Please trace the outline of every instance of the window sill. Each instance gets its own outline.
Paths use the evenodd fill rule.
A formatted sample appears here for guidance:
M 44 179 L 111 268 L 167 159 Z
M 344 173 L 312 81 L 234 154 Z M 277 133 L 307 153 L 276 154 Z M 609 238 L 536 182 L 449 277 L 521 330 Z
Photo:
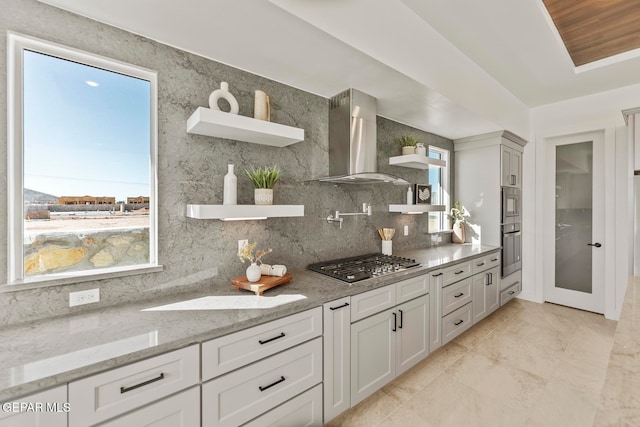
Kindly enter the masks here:
M 158 272 L 163 271 L 163 266 L 155 264 L 143 264 L 143 265 L 104 269 L 94 272 L 74 272 L 55 274 L 44 277 L 32 278 L 28 278 L 13 282 L 9 284 L 0 285 L 0 293 L 28 290 L 58 285 L 62 285 L 73 284 L 106 279 L 142 274 Z

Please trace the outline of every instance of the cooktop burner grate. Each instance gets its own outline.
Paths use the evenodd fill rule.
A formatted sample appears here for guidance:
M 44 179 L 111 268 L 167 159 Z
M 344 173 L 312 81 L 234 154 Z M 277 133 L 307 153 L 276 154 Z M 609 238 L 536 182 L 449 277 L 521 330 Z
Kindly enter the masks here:
M 409 269 L 421 265 L 414 260 L 396 256 L 373 253 L 359 256 L 311 264 L 307 268 L 313 271 L 350 283 Z

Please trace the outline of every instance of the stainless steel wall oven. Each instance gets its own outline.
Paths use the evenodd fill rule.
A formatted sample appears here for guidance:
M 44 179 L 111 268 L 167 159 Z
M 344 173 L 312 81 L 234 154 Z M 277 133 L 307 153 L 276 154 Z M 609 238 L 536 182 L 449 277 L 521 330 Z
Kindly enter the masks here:
M 520 208 L 521 196 L 520 189 L 511 187 L 502 187 L 502 204 L 501 208 L 502 218 L 501 230 L 502 236 L 502 277 L 507 276 L 521 269 L 521 221 Z

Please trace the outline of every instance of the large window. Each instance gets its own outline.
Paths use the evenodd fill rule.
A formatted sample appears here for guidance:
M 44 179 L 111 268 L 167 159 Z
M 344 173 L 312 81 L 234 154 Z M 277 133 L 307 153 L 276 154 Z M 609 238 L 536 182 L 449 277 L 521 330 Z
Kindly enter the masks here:
M 431 203 L 435 205 L 445 205 L 445 212 L 429 212 L 429 232 L 436 232 L 451 229 L 450 221 L 447 216 L 450 208 L 449 172 L 449 151 L 445 149 L 441 149 L 430 145 L 429 150 L 429 157 L 443 160 L 447 162 L 447 166 L 442 168 L 431 168 L 428 170 L 429 176 L 429 183 L 432 187 L 432 199 Z
M 9 284 L 90 276 L 149 268 L 157 264 L 156 237 L 156 73 L 147 70 L 31 38 L 10 33 L 9 38 L 9 206 Z

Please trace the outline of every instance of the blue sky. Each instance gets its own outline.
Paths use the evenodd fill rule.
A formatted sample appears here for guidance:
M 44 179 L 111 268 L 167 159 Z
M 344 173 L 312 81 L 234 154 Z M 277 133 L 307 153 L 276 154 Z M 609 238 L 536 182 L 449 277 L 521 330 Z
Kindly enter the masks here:
M 118 201 L 133 196 L 149 196 L 150 120 L 150 83 L 143 80 L 33 52 L 25 51 L 24 62 L 24 187 L 58 196 L 114 196 Z

